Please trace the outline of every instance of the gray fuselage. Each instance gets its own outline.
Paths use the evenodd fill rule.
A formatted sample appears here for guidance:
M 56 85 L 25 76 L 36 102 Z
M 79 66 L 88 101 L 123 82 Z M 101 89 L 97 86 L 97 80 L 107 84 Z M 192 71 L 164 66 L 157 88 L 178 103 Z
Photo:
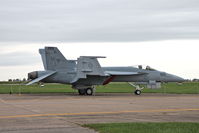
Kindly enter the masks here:
M 119 75 L 115 76 L 114 77 L 111 81 L 112 82 L 147 82 L 151 81 L 162 82 L 182 82 L 185 80 L 182 78 L 168 73 L 155 70 L 151 70 L 141 69 L 133 67 L 103 67 L 101 68 L 105 71 L 109 71 L 126 72 L 135 72 L 144 73 L 144 74 L 127 76 L 123 75 Z M 61 70 L 55 74 L 43 80 L 43 82 L 54 83 L 58 83 L 71 84 L 71 82 L 76 75 L 77 74 L 75 71 L 71 72 L 65 72 Z M 94 81 L 102 80 L 101 84 L 102 83 L 107 79 L 106 77 L 92 76 L 93 77 L 89 79 L 89 77 L 85 80 L 81 82 L 81 81 L 77 83 L 87 85 L 102 85 L 98 82 L 96 82 Z M 42 73 L 43 72 L 41 70 L 40 73 Z M 44 74 L 46 72 L 44 71 L 43 71 Z

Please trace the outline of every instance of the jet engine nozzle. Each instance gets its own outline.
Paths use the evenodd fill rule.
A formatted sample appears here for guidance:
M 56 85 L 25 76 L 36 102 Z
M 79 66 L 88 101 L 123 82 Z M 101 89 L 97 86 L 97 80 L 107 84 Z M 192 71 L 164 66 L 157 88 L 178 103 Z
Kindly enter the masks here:
M 33 71 L 33 72 L 28 73 L 28 80 L 33 80 L 37 78 L 38 78 L 38 72 L 37 71 Z

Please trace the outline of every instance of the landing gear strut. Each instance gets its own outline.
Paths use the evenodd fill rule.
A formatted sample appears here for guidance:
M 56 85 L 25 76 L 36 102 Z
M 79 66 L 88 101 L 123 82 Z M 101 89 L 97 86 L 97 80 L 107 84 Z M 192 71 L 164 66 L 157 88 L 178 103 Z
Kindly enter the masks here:
M 135 87 L 136 90 L 134 91 L 135 95 L 141 95 L 141 90 L 145 88 L 143 87 L 138 86 L 140 85 L 136 85 L 134 84 L 129 82 L 130 85 L 134 87 Z

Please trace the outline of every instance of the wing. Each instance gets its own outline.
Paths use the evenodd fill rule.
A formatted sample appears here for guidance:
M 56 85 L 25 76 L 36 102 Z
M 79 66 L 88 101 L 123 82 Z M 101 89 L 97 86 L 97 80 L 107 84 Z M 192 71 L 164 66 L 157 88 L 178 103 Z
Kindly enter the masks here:
M 38 82 L 54 74 L 55 72 L 56 74 L 56 71 L 52 71 L 48 73 L 37 78 L 33 80 L 27 84 L 25 85 L 30 85 L 34 83 Z
M 108 75 L 114 75 L 123 76 L 127 76 L 140 75 L 147 74 L 145 73 L 135 72 L 131 72 L 117 71 L 106 71 L 104 72 Z

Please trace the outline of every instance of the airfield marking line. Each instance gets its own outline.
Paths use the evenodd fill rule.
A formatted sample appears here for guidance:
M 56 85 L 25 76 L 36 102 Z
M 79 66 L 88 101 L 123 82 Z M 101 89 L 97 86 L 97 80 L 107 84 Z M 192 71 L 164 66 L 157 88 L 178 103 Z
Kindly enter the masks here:
M 146 112 L 144 113 L 151 112 L 170 112 L 185 111 L 199 111 L 199 108 L 192 108 L 188 109 L 167 109 L 151 110 L 140 110 L 120 111 L 104 112 L 88 112 L 72 113 L 65 113 L 49 114 L 36 114 L 26 115 L 22 115 L 6 116 L 0 116 L 0 119 L 7 118 L 23 118 L 32 117 L 47 116 L 62 116 L 66 115 L 64 116 L 80 115 L 93 115 L 108 114 L 114 114 L 129 113 L 142 113 Z

